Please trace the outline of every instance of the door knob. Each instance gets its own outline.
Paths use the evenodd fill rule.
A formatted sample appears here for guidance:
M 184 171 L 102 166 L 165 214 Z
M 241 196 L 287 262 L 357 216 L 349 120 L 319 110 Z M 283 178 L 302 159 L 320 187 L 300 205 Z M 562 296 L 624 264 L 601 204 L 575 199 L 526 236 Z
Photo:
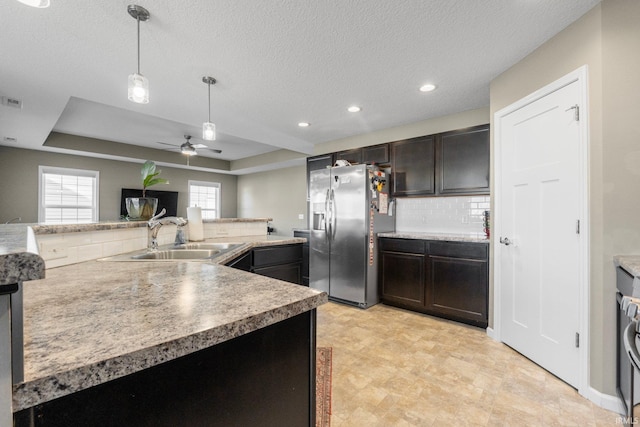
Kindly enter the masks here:
M 503 238 L 501 237 L 499 241 L 500 243 L 505 245 L 507 246 L 511 244 L 512 242 L 507 238 Z

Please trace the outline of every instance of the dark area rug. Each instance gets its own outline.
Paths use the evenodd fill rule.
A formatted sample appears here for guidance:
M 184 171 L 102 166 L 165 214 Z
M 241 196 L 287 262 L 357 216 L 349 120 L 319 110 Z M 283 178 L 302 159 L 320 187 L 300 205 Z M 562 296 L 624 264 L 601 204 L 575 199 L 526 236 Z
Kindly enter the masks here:
M 331 387 L 332 365 L 332 347 L 317 347 L 316 352 L 316 427 L 326 427 L 330 426 L 331 405 Z

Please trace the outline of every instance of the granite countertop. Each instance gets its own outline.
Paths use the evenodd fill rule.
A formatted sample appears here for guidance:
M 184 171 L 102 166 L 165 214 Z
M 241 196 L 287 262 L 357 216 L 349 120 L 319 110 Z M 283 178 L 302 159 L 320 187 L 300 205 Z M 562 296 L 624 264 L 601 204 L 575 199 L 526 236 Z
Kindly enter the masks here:
M 14 386 L 13 404 L 16 411 L 117 378 L 234 338 L 315 308 L 328 300 L 326 293 L 220 265 L 229 257 L 213 262 L 120 262 L 90 261 L 47 270 L 47 278 L 24 283 L 25 381 Z M 227 239 L 212 239 L 207 241 L 245 242 L 231 257 L 256 246 L 304 242 L 304 239 L 274 236 L 256 236 Z
M 615 266 L 619 266 L 621 267 L 636 278 L 640 278 L 640 255 L 618 255 L 613 258 Z
M 100 231 L 105 230 L 131 228 L 146 227 L 148 221 L 126 221 L 104 221 L 95 223 L 77 224 L 29 224 L 36 234 L 51 234 L 76 232 Z M 272 221 L 272 218 L 220 218 L 216 219 L 204 219 L 202 223 L 234 223 L 243 222 L 247 223 L 252 222 L 267 222 Z
M 459 233 L 442 233 L 424 232 L 402 231 L 396 231 L 394 232 L 386 232 L 378 233 L 378 237 L 395 238 L 407 239 L 426 240 L 453 241 L 460 242 L 483 243 L 487 244 L 491 241 L 482 233 L 471 233 L 467 234 Z
M 0 286 L 5 285 L 10 285 L 24 281 L 45 278 L 45 264 L 43 259 L 38 255 L 37 244 L 33 231 L 31 228 L 22 224 L 9 224 L 0 226 L 0 232 L 2 235 L 0 242 Z

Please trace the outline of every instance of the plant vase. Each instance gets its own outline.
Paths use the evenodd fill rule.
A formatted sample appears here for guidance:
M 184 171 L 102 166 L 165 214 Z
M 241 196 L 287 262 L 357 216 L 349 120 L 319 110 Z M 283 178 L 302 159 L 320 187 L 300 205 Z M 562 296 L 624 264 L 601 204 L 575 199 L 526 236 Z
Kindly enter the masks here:
M 128 214 L 127 219 L 131 221 L 147 221 L 153 217 L 156 213 L 158 202 L 158 198 L 144 197 L 135 198 L 130 197 L 125 199 L 127 214 Z

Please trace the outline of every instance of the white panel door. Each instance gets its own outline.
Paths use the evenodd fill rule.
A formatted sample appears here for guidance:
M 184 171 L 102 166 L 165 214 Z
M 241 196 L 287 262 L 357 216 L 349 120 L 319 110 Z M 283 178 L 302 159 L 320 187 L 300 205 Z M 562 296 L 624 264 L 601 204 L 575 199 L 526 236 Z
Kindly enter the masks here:
M 580 235 L 577 228 L 581 213 L 580 196 L 580 130 L 576 106 L 580 103 L 580 84 L 575 81 L 503 117 L 499 128 L 500 136 L 500 183 L 501 200 L 496 207 L 500 213 L 500 279 L 501 335 L 502 341 L 573 386 L 578 387 L 580 373 L 579 351 L 576 345 L 576 335 L 580 329 Z

